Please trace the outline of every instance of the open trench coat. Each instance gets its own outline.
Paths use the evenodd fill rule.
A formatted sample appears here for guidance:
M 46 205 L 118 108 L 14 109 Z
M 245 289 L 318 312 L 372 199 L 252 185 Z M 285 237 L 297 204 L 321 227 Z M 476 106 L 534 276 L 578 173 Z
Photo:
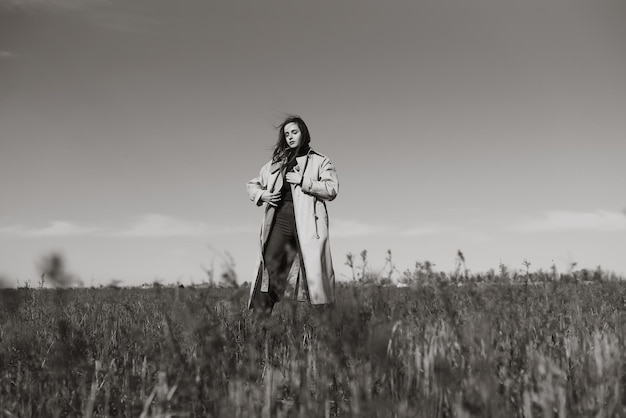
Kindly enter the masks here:
M 325 201 L 331 201 L 337 196 L 338 188 L 337 174 L 333 165 L 328 158 L 310 149 L 307 155 L 296 157 L 299 170 L 303 177 L 302 186 L 291 185 L 299 250 L 289 271 L 286 297 L 292 296 L 300 300 L 308 300 L 312 304 L 325 304 L 334 302 L 335 277 L 332 262 L 329 241 L 328 215 Z M 264 262 L 264 250 L 270 234 L 275 214 L 275 208 L 266 204 L 260 233 L 259 250 L 255 272 L 255 277 L 251 287 L 248 307 L 251 308 L 253 299 L 258 291 L 268 291 L 269 278 Z M 261 168 L 259 176 L 247 182 L 247 191 L 251 200 L 259 206 L 263 205 L 261 197 L 264 190 L 275 191 L 283 187 L 282 164 L 270 161 Z M 296 293 L 290 296 L 290 292 Z

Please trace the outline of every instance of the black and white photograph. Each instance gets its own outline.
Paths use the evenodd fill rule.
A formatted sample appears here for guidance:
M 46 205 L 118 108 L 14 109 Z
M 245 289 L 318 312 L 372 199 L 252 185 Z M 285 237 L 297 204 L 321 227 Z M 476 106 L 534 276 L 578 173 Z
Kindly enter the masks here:
M 626 416 L 626 1 L 617 0 L 0 0 L 0 417 L 186 417 L 577 418 Z

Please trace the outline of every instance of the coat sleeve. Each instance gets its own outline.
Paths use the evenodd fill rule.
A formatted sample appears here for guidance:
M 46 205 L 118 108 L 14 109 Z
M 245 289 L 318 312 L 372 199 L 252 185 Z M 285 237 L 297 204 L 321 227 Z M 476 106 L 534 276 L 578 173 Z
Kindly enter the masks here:
M 331 201 L 337 196 L 338 190 L 338 180 L 335 168 L 328 158 L 325 157 L 320 167 L 319 178 L 318 180 L 306 179 L 303 180 L 302 187 L 303 192 L 307 194 L 312 195 L 320 199 Z
M 266 163 L 261 169 L 258 177 L 256 177 L 247 182 L 246 186 L 247 190 L 250 200 L 254 202 L 257 206 L 261 206 L 264 202 L 260 199 L 262 194 L 267 188 L 267 184 L 269 173 L 269 163 Z

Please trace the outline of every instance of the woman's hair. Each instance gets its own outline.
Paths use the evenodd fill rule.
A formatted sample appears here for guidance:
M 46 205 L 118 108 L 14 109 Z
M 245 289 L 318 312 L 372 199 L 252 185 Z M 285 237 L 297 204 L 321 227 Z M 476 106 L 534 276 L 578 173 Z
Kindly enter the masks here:
M 290 115 L 282 122 L 278 128 L 278 140 L 273 150 L 272 161 L 275 162 L 286 160 L 296 155 L 289 147 L 286 141 L 286 138 L 284 130 L 285 126 L 291 123 L 296 123 L 300 129 L 301 135 L 301 142 L 297 150 L 308 148 L 310 141 L 310 134 L 307 126 L 301 117 L 296 115 Z

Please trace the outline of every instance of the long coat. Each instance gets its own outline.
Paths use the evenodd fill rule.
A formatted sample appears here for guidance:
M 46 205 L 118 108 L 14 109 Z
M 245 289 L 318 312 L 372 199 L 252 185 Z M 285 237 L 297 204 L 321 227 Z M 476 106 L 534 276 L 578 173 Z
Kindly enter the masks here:
M 332 262 L 329 241 L 328 215 L 325 201 L 331 201 L 337 196 L 338 188 L 337 174 L 333 165 L 328 158 L 310 149 L 307 155 L 296 157 L 299 170 L 303 177 L 302 186 L 292 184 L 291 187 L 299 249 L 288 275 L 288 289 L 292 289 L 298 300 L 308 300 L 313 304 L 324 304 L 334 302 L 335 277 Z M 260 235 L 259 248 L 254 280 L 251 287 L 248 307 L 250 308 L 256 292 L 268 290 L 269 278 L 264 263 L 263 253 L 270 234 L 276 209 L 266 203 Z M 266 190 L 273 192 L 281 189 L 283 185 L 282 164 L 270 161 L 261 168 L 259 176 L 247 182 L 247 189 L 250 199 L 259 206 L 263 205 L 261 194 Z

